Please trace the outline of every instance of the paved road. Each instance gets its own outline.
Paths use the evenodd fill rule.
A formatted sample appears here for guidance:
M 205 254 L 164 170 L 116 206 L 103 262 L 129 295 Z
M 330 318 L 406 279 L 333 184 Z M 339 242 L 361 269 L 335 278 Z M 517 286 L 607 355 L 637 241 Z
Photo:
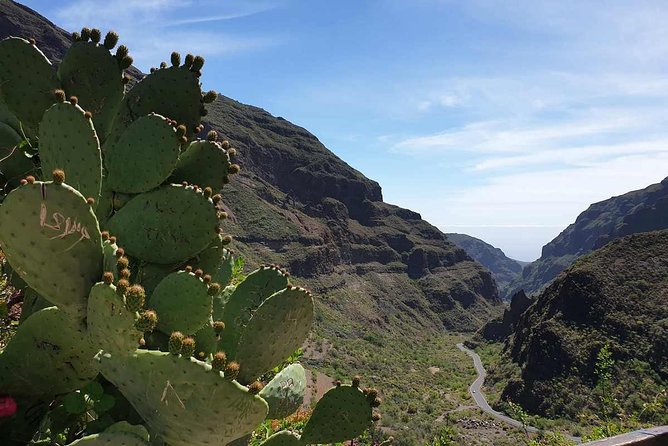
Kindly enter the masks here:
M 465 347 L 461 342 L 456 345 L 460 350 L 468 354 L 473 360 L 476 371 L 478 375 L 475 381 L 469 386 L 469 391 L 477 406 L 486 413 L 498 420 L 520 429 L 524 429 L 521 422 L 492 409 L 481 390 L 483 384 L 486 376 L 486 371 L 483 366 L 480 356 L 473 351 Z M 536 433 L 540 430 L 535 427 L 530 426 L 525 427 L 528 432 Z M 566 436 L 571 440 L 580 443 L 581 441 L 580 437 Z

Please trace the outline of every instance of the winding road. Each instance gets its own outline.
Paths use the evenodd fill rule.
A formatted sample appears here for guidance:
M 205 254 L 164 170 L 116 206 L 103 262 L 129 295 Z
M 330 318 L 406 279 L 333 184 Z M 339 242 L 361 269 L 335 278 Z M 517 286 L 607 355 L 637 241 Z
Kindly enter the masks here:
M 460 350 L 468 354 L 473 360 L 476 371 L 478 375 L 475 381 L 469 386 L 469 392 L 477 405 L 480 409 L 494 418 L 507 424 L 520 429 L 525 429 L 529 432 L 534 433 L 539 432 L 538 428 L 531 426 L 525 426 L 519 421 L 507 416 L 500 412 L 496 411 L 490 406 L 481 390 L 483 384 L 486 376 L 486 371 L 478 354 L 464 346 L 461 342 L 456 345 Z M 565 436 L 576 443 L 581 443 L 581 438 L 567 435 Z

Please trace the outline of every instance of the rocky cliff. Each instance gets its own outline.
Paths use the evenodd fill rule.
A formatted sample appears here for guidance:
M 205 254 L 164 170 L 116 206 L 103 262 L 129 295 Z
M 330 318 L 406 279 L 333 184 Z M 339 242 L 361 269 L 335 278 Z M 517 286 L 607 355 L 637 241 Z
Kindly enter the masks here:
M 626 412 L 642 410 L 642 403 L 650 401 L 660 388 L 668 385 L 668 230 L 632 235 L 616 240 L 580 259 L 549 286 L 520 318 L 506 348 L 506 355 L 521 368 L 521 377 L 505 386 L 503 397 L 522 404 L 529 411 L 550 416 L 566 415 L 574 418 L 596 401 L 593 397 L 596 381 L 595 366 L 597 354 L 607 344 L 616 363 L 613 373 L 613 386 L 609 396 L 616 397 Z
M 524 268 L 522 272 L 507 288 L 504 297 L 509 297 L 522 288 L 528 295 L 539 292 L 579 257 L 617 238 L 631 234 L 668 228 L 668 177 L 661 182 L 640 190 L 634 191 L 593 204 L 579 216 L 574 223 L 569 226 L 551 242 L 544 246 L 540 258 Z
M 519 262 L 506 256 L 502 250 L 491 245 L 477 238 L 465 234 L 451 233 L 447 233 L 446 235 L 450 241 L 466 251 L 473 259 L 480 263 L 491 272 L 498 285 L 501 297 L 506 295 L 506 289 L 512 280 L 516 278 L 522 271 L 523 265 Z

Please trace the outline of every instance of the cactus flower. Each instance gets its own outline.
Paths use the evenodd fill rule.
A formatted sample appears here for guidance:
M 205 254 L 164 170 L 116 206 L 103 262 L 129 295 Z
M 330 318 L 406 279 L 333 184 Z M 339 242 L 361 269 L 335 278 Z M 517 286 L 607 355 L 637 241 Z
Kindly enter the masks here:
M 8 417 L 14 415 L 17 410 L 17 405 L 14 399 L 10 396 L 0 396 L 0 418 Z

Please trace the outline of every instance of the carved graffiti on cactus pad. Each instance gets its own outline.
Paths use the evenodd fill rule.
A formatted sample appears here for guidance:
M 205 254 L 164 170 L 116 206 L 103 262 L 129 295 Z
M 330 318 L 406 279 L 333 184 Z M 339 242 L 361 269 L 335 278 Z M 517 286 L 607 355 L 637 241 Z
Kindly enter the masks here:
M 58 212 L 54 212 L 50 216 L 46 204 L 42 201 L 40 211 L 40 226 L 43 228 L 47 228 L 56 232 L 56 234 L 49 238 L 50 240 L 59 239 L 64 239 L 69 236 L 73 235 L 78 236 L 78 239 L 64 251 L 68 251 L 82 241 L 91 239 L 87 228 L 77 220 L 73 218 L 65 216 Z

